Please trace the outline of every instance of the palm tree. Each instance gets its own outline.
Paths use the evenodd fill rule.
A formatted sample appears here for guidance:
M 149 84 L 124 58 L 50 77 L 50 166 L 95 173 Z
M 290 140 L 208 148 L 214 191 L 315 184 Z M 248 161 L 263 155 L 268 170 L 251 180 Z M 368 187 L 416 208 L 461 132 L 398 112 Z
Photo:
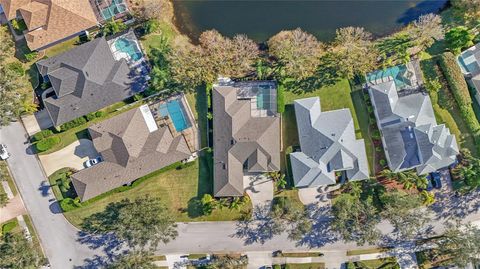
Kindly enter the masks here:
M 431 204 L 435 203 L 435 196 L 434 194 L 429 192 L 425 190 L 423 190 L 420 194 L 423 201 L 423 204 L 427 206 L 431 205 Z

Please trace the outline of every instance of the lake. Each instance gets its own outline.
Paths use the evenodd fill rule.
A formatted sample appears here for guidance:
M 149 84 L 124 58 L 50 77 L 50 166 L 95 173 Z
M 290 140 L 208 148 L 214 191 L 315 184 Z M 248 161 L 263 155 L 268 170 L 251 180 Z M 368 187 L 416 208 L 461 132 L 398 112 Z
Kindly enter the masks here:
M 315 35 L 321 41 L 331 41 L 335 34 L 335 29 L 348 26 L 362 26 L 377 36 L 385 35 L 416 19 L 422 14 L 439 11 L 446 4 L 447 0 L 424 1 L 414 0 L 393 0 L 379 1 L 363 0 L 313 1 L 248 1 L 218 0 L 214 1 L 200 0 L 174 0 L 176 24 L 181 31 L 189 36 L 194 40 L 205 30 L 214 29 L 230 37 L 239 33 L 246 34 L 257 42 L 265 41 L 271 36 L 284 29 L 293 29 L 298 27 Z

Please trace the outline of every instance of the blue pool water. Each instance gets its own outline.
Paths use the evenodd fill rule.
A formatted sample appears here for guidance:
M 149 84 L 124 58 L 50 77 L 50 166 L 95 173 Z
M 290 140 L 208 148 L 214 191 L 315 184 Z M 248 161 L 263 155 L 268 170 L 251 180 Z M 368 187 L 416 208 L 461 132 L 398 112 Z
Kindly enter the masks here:
M 173 123 L 177 132 L 180 132 L 190 127 L 189 123 L 188 123 L 186 115 L 180 100 L 176 99 L 169 101 L 160 105 L 159 110 L 160 114 L 163 116 L 169 116 Z
M 127 53 L 131 58 L 133 61 L 137 61 L 141 59 L 142 58 L 142 54 L 139 50 L 137 44 L 133 41 L 129 40 L 125 38 L 120 38 L 115 41 L 115 48 L 120 51 Z
M 397 89 L 401 89 L 407 86 L 407 79 L 403 77 L 404 72 L 406 71 L 406 67 L 403 65 L 399 65 L 401 66 L 396 66 L 392 67 L 382 70 L 378 70 L 368 74 L 367 77 L 367 81 L 375 83 L 376 79 L 382 79 L 386 78 L 390 76 L 393 77 L 395 83 L 397 87 Z
M 258 93 L 257 96 L 257 107 L 261 109 L 269 109 L 270 95 L 270 89 L 262 88 L 260 88 Z
M 126 11 L 126 7 L 123 3 L 122 5 L 123 0 L 113 0 L 110 6 L 101 10 L 101 13 L 104 19 L 106 20 L 110 20 L 110 19 L 118 14 L 122 13 Z

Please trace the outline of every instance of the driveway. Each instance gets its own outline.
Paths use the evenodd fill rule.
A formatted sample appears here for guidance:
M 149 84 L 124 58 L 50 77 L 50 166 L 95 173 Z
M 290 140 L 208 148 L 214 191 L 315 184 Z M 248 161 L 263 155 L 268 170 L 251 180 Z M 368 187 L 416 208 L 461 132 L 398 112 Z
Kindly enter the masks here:
M 9 200 L 8 204 L 4 207 L 0 209 L 0 223 L 2 223 L 18 216 L 26 214 L 26 211 L 19 195 L 18 195 L 13 198 Z
M 89 159 L 98 157 L 98 153 L 95 149 L 91 140 L 85 139 L 80 139 L 64 148 L 58 151 L 45 155 L 39 155 L 39 158 L 44 168 L 45 172 L 48 176 L 52 174 L 56 171 L 62 168 L 67 167 L 73 168 L 77 170 L 80 170 L 84 168 L 84 163 Z
M 34 113 L 34 114 L 23 117 L 22 118 L 25 128 L 28 134 L 31 136 L 36 133 L 43 129 L 47 129 L 53 126 L 53 124 L 50 118 L 46 109 L 44 109 Z
M 248 175 L 244 177 L 244 182 L 245 190 L 251 199 L 252 204 L 253 208 L 262 207 L 266 207 L 270 208 L 273 198 L 273 194 L 274 190 L 273 181 L 269 178 L 264 175 Z

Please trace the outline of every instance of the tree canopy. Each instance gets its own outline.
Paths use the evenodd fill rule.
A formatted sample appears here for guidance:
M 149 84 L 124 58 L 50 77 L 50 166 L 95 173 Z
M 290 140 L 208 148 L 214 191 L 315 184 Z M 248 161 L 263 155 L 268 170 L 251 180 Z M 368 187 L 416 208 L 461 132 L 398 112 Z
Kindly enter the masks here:
M 133 269 L 131 268 L 140 269 L 153 269 L 158 267 L 153 264 L 152 254 L 148 252 L 140 251 L 133 251 L 121 256 L 112 263 L 107 266 L 107 269 Z
M 32 245 L 32 243 L 25 238 L 23 234 L 19 233 L 11 234 L 13 233 L 6 233 L 0 240 L 0 268 L 22 269 L 27 268 L 37 268 L 41 262 L 41 258 L 39 254 Z
M 442 237 L 437 240 L 438 250 L 444 255 L 451 258 L 447 261 L 456 265 L 460 268 L 465 268 L 470 262 L 476 263 L 480 262 L 480 257 L 478 256 L 480 252 L 480 229 L 470 224 L 463 226 L 458 223 L 455 224 L 451 223 L 445 232 Z

